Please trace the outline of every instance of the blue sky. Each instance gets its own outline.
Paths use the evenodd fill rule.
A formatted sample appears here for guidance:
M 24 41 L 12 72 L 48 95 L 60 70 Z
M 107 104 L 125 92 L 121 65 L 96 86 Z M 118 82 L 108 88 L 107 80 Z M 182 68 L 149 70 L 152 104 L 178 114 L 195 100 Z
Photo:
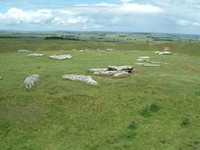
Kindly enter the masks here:
M 36 31 L 55 31 L 59 30 L 72 31 L 114 31 L 137 32 L 153 32 L 176 33 L 196 34 L 200 34 L 200 0 L 135 0 L 0 0 L 0 30 Z

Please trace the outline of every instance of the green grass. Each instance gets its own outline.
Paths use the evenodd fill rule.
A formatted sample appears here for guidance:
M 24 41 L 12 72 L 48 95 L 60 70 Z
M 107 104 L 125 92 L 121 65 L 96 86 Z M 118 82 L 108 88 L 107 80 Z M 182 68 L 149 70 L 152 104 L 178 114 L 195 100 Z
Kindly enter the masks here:
M 0 82 L 0 149 L 5 150 L 14 149 L 19 150 L 26 149 L 37 150 L 41 149 L 48 150 L 97 150 L 115 150 L 119 149 L 136 150 L 146 150 L 150 149 L 161 150 L 198 150 L 200 147 L 200 121 L 199 117 L 200 111 L 200 70 L 199 43 L 160 43 L 156 44 L 142 43 L 137 43 L 133 44 L 127 43 L 96 43 L 88 42 L 52 41 L 24 39 L 0 39 L 0 75 L 2 78 Z M 105 67 L 109 65 L 133 65 L 134 69 L 133 74 L 115 78 L 107 76 L 93 75 L 88 72 L 88 68 Z M 90 85 L 77 81 L 62 80 L 61 76 L 69 73 L 90 75 L 101 85 L 97 86 Z M 168 62 L 170 64 L 162 64 L 161 67 L 144 67 L 134 65 L 138 56 L 150 56 L 152 61 Z M 25 89 L 23 85 L 24 78 L 32 74 L 39 74 L 41 79 L 39 83 L 31 89 Z M 145 117 L 140 114 L 142 109 L 147 106 L 151 107 L 153 104 L 160 107 L 159 111 L 152 111 L 150 117 Z M 49 59 L 48 56 L 54 54 L 70 54 L 74 57 L 72 59 L 60 61 Z M 28 57 L 26 53 L 17 53 L 17 49 L 30 49 L 36 52 L 46 54 L 42 57 Z M 155 55 L 153 51 L 160 50 L 166 45 L 171 47 L 173 54 L 168 56 L 160 55 Z M 90 47 L 91 51 L 81 52 L 68 51 L 74 48 L 81 48 L 82 49 Z M 184 123 L 184 118 L 189 118 L 189 125 L 185 128 L 180 124 Z M 119 49 L 111 53 L 102 49 L 111 47 Z M 134 122 L 138 129 L 134 130 L 128 128 Z M 99 46 L 102 50 L 96 50 Z M 58 51 L 63 48 L 65 51 Z

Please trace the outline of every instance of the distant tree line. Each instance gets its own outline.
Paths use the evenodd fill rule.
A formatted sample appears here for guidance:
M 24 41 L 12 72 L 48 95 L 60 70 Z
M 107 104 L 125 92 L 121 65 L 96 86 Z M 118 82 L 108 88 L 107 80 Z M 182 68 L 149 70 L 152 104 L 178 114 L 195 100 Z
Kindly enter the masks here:
M 0 36 L 0 38 L 20 38 L 22 37 L 12 36 Z
M 152 41 L 173 41 L 175 40 L 169 37 L 164 37 L 166 38 L 160 37 L 150 37 L 154 40 Z
M 73 40 L 78 41 L 81 39 L 73 37 L 69 37 L 55 36 L 49 36 L 44 38 L 46 39 L 44 40 L 53 40 L 51 39 L 56 40 Z

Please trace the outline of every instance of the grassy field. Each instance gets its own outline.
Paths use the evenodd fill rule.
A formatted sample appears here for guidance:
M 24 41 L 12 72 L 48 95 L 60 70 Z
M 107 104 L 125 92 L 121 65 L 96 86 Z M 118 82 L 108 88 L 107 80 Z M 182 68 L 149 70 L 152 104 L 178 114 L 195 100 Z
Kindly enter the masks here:
M 64 40 L 18 39 L 0 39 L 0 77 L 3 77 L 0 81 L 0 149 L 5 150 L 118 150 L 200 150 L 200 145 L 200 48 L 200 43 L 118 43 L 75 42 Z M 108 66 L 109 65 L 132 65 L 134 69 L 133 73 L 120 77 L 114 77 L 98 75 L 93 75 L 88 72 L 88 68 L 99 68 Z M 101 85 L 97 86 L 90 85 L 80 82 L 61 79 L 62 75 L 69 73 L 90 75 Z M 167 62 L 170 64 L 163 64 L 159 67 L 146 67 L 134 65 L 138 56 L 151 56 L 151 61 L 162 62 Z M 25 89 L 23 85 L 24 78 L 32 74 L 39 74 L 41 79 L 39 83 L 31 89 Z M 74 58 L 60 61 L 49 59 L 48 56 L 55 54 L 71 54 Z M 34 52 L 46 54 L 42 57 L 28 57 L 26 53 L 17 53 L 17 49 L 30 49 Z M 161 50 L 166 46 L 170 47 L 173 55 L 155 55 L 154 51 Z M 72 51 L 72 49 L 91 49 L 83 52 Z M 116 48 L 117 50 L 112 52 L 106 51 L 107 48 Z

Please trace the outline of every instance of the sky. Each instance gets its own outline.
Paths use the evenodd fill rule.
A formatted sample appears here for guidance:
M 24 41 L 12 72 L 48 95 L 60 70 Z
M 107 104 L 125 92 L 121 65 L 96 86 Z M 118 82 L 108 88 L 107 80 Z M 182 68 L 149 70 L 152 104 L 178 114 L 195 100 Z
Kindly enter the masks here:
M 169 33 L 196 34 L 200 34 L 200 0 L 0 0 L 0 30 L 34 31 L 103 31 L 136 32 L 146 32 Z

